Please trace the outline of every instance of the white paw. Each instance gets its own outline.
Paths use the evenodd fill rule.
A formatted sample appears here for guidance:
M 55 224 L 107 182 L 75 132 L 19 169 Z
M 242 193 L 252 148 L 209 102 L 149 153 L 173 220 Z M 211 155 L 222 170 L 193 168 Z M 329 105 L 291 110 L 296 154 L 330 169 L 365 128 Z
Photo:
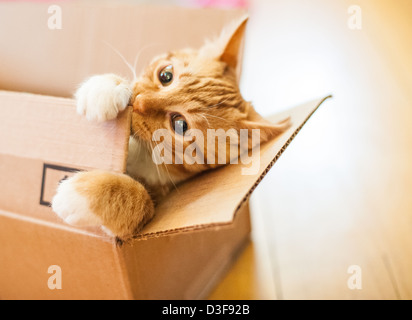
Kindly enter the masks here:
M 66 180 L 62 181 L 58 187 L 57 193 L 52 200 L 52 210 L 68 224 L 75 226 L 101 226 L 102 222 L 100 218 L 91 212 L 87 198 L 83 196 L 76 191 L 76 174 Z
M 128 106 L 130 98 L 132 94 L 132 89 L 128 81 L 114 74 L 106 74 L 93 76 L 87 80 L 80 86 L 75 95 L 77 107 L 77 112 L 82 115 L 85 115 L 88 120 L 103 121 L 111 120 L 116 118 L 119 112 L 123 111 Z

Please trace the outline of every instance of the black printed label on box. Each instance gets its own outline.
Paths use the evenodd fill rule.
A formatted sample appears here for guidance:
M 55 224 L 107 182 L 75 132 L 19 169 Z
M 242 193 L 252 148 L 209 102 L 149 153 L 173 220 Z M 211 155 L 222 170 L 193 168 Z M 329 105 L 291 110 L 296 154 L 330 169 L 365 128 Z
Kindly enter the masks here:
M 44 163 L 43 168 L 41 188 L 40 201 L 40 205 L 47 206 L 51 206 L 51 201 L 55 193 L 60 182 L 75 174 L 76 172 L 83 171 L 79 169 Z

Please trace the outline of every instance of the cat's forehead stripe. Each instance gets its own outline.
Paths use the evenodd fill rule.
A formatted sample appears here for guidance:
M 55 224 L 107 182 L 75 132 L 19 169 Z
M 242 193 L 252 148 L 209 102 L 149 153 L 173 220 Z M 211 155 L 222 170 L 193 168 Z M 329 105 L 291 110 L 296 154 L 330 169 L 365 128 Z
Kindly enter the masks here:
M 179 79 L 187 77 L 192 77 L 193 75 L 192 73 L 188 72 L 184 72 L 179 75 Z M 200 80 L 196 78 L 194 79 L 196 82 L 197 84 Z
M 168 52 L 165 58 L 167 60 L 169 60 L 176 55 L 173 54 L 173 52 Z

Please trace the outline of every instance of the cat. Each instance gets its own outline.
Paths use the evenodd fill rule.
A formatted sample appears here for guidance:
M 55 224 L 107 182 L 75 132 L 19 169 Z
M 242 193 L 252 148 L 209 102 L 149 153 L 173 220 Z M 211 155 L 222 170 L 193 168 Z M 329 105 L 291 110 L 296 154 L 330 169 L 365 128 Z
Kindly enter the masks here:
M 223 157 L 227 161 L 220 161 L 217 154 L 215 161 L 189 163 L 184 157 L 175 150 L 171 151 L 175 160 L 180 157 L 181 163 L 165 163 L 158 165 L 153 161 L 152 154 L 156 147 L 152 138 L 156 130 L 163 129 L 171 134 L 173 147 L 180 143 L 185 147 L 189 144 L 183 138 L 184 134 L 192 129 L 200 130 L 205 136 L 208 129 L 236 130 L 235 133 L 243 129 L 260 129 L 259 143 L 264 143 L 285 131 L 289 126 L 288 120 L 275 124 L 270 123 L 262 118 L 254 109 L 251 103 L 244 100 L 238 87 L 239 56 L 248 18 L 244 18 L 226 27 L 215 41 L 207 41 L 199 50 L 187 49 L 170 52 L 155 58 L 143 72 L 140 77 L 131 82 L 113 74 L 108 74 L 92 76 L 80 86 L 75 95 L 78 113 L 85 115 L 90 121 L 105 121 L 113 119 L 128 106 L 133 106 L 129 152 L 127 163 L 127 174 L 95 170 L 78 173 L 60 183 L 52 202 L 52 210 L 67 223 L 76 226 L 101 226 L 106 233 L 124 241 L 134 237 L 155 214 L 155 202 L 178 184 L 202 172 L 228 163 L 230 145 Z M 203 144 L 199 151 L 200 157 L 210 153 L 210 144 Z M 252 149 L 254 145 L 249 135 L 247 148 Z

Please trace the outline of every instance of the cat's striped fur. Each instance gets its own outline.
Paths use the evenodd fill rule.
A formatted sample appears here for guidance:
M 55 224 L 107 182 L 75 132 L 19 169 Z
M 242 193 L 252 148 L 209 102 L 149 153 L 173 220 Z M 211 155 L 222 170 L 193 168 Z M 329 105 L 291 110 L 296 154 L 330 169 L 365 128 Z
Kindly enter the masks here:
M 152 139 L 155 130 L 166 129 L 173 133 L 171 117 L 177 114 L 183 118 L 190 129 L 199 129 L 207 136 L 207 129 L 222 129 L 226 132 L 231 129 L 238 133 L 240 129 L 260 129 L 260 142 L 264 142 L 284 131 L 289 126 L 287 122 L 274 125 L 267 122 L 255 112 L 250 102 L 245 101 L 239 91 L 238 80 L 239 65 L 238 61 L 247 19 L 245 18 L 225 30 L 218 39 L 212 42 L 208 42 L 198 50 L 188 49 L 167 53 L 154 59 L 140 77 L 133 84 L 115 75 L 105 75 L 92 77 L 81 86 L 76 95 L 79 112 L 85 114 L 89 119 L 104 120 L 112 119 L 129 104 L 133 106 L 132 131 L 127 169 L 128 175 L 100 171 L 82 172 L 62 182 L 52 203 L 53 210 L 67 222 L 76 225 L 103 225 L 106 231 L 122 239 L 128 239 L 140 230 L 154 215 L 154 204 L 157 198 L 167 193 L 171 187 L 201 172 L 218 166 L 218 144 L 214 144 L 216 161 L 207 161 L 209 142 L 202 144 L 199 156 L 204 158 L 203 163 L 190 164 L 185 161 L 181 164 L 168 164 L 156 165 L 152 160 L 152 150 L 157 147 Z M 161 83 L 158 73 L 167 66 L 173 66 L 173 81 L 166 86 Z M 185 141 L 177 134 L 173 134 L 172 145 L 173 157 L 185 158 L 173 148 L 176 143 L 182 143 L 184 147 L 194 142 Z M 229 162 L 230 140 L 224 140 L 228 147 L 224 158 Z M 249 136 L 248 149 L 254 147 Z

